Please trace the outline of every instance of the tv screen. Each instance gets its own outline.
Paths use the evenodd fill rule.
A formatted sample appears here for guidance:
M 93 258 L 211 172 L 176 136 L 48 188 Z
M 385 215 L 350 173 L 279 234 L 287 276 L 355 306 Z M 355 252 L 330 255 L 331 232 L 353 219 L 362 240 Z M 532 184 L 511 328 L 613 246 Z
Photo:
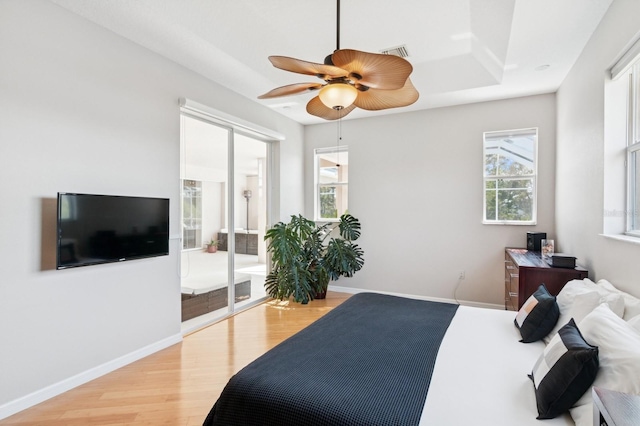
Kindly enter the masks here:
M 61 269 L 166 255 L 169 253 L 169 199 L 157 198 L 64 193 L 58 193 L 57 226 L 57 269 Z

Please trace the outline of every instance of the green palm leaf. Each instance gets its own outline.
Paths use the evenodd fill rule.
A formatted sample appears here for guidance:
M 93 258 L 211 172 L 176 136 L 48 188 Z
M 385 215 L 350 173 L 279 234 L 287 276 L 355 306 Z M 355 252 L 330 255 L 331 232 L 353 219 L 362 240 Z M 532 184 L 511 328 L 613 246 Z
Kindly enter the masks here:
M 340 218 L 339 228 L 340 234 L 343 238 L 349 241 L 355 241 L 360 237 L 361 233 L 361 225 L 358 219 L 349 214 L 343 214 Z

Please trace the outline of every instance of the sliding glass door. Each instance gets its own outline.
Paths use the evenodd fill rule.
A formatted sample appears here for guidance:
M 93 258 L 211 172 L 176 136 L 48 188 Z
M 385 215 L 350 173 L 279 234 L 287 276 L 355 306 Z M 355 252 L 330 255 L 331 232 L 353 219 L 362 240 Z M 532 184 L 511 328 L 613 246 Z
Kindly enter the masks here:
M 264 289 L 264 278 L 266 274 L 266 262 L 264 234 L 267 225 L 269 144 L 247 133 L 197 114 L 183 112 L 181 119 L 181 166 L 183 249 L 181 256 L 181 288 L 182 320 L 191 324 L 213 321 L 266 296 Z
M 234 188 L 233 193 L 234 203 L 235 241 L 234 272 L 236 299 L 238 306 L 242 306 L 252 301 L 266 296 L 264 284 L 266 273 L 266 247 L 264 241 L 264 235 L 267 224 L 267 143 L 237 132 L 234 136 Z

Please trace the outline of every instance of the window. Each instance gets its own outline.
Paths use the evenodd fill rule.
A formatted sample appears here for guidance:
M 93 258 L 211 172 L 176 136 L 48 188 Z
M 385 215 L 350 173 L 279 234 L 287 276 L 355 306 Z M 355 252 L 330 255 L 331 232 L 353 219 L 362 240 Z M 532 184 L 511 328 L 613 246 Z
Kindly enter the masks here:
M 632 68 L 629 77 L 629 86 L 628 109 L 629 113 L 627 145 L 627 161 L 626 159 L 628 181 L 627 186 L 627 234 L 631 235 L 640 236 L 640 60 Z
M 314 151 L 315 163 L 315 220 L 322 221 L 327 221 L 336 220 L 348 210 L 348 150 L 346 146 L 341 147 L 317 149 Z
M 530 225 L 536 224 L 536 188 L 537 166 L 537 128 L 525 129 L 484 133 L 484 205 L 483 224 L 507 224 Z
M 183 225 L 183 249 L 188 249 L 201 248 L 203 243 L 201 234 L 202 222 L 202 182 L 193 180 L 183 180 L 182 193 L 183 201 L 182 205 Z
M 640 37 L 637 38 L 610 69 L 610 79 L 605 77 L 605 107 L 604 122 L 605 126 L 604 151 L 603 235 L 623 240 L 637 242 L 640 235 Z

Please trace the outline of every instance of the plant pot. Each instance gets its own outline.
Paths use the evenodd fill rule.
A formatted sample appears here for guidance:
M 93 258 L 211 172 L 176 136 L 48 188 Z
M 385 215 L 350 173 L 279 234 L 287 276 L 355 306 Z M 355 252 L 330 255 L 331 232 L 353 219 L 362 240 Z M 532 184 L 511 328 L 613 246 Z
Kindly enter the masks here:
M 325 289 L 324 291 L 320 292 L 316 292 L 314 298 L 315 299 L 325 299 L 327 294 L 327 290 Z
M 210 245 L 208 246 L 207 247 L 207 252 L 210 253 L 216 253 L 217 251 L 217 246 Z

